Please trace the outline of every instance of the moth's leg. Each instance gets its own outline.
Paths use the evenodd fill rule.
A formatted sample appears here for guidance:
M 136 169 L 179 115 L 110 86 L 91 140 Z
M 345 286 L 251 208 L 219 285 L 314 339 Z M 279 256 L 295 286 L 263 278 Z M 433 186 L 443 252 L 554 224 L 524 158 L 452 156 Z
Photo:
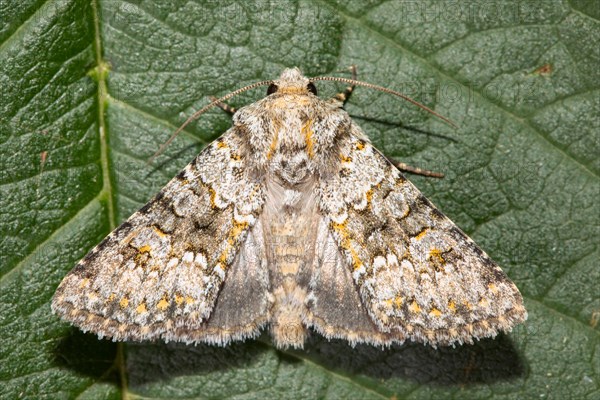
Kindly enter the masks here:
M 225 103 L 221 102 L 217 102 L 215 105 L 231 115 L 236 114 L 234 113 L 238 110 L 236 108 L 232 107 Z M 217 100 L 217 98 L 213 96 L 209 96 L 210 100 L 213 101 Z
M 399 162 L 386 156 L 387 159 L 400 170 L 406 172 L 424 176 L 428 177 L 441 178 L 445 177 L 443 173 L 436 172 L 415 167 L 409 165 L 401 162 Z
M 351 95 L 356 85 L 352 85 L 347 87 L 344 91 L 337 94 L 330 99 L 331 102 L 340 103 L 340 107 L 343 107 L 346 103 Z M 357 78 L 357 69 L 355 65 L 351 65 L 349 69 L 351 70 L 352 76 L 352 80 L 356 80 Z

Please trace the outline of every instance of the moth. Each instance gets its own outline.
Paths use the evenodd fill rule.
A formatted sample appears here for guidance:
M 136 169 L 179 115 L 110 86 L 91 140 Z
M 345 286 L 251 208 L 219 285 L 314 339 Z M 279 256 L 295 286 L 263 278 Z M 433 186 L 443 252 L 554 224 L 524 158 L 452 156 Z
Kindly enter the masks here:
M 353 86 L 327 101 L 316 96 L 315 80 L 337 80 L 398 93 L 359 81 L 331 77 L 307 78 L 296 68 L 284 70 L 277 80 L 259 82 L 227 95 L 196 113 L 193 117 L 228 98 L 244 90 L 268 84 L 267 96 L 234 112 L 233 126 L 203 151 L 146 204 L 86 255 L 63 280 L 52 299 L 53 312 L 80 328 L 114 340 L 157 340 L 224 345 L 256 336 L 267 327 L 277 348 L 302 348 L 311 328 L 328 339 L 341 337 L 353 345 L 360 343 L 384 346 L 409 340 L 434 346 L 467 343 L 508 330 L 528 317 L 519 290 L 494 261 L 426 198 L 373 144 L 342 107 Z

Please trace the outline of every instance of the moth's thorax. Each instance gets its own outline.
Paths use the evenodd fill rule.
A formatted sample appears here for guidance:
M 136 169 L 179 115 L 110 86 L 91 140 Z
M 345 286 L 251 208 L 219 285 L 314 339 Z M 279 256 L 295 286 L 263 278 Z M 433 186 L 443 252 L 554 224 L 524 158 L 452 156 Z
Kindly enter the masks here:
M 329 166 L 336 164 L 332 162 L 340 157 L 337 145 L 341 137 L 348 134 L 351 121 L 346 112 L 310 93 L 279 92 L 266 97 L 258 102 L 239 110 L 234 117 L 234 123 L 239 133 L 244 137 L 250 151 L 252 167 L 262 173 L 271 174 L 284 182 L 294 185 L 305 181 L 315 174 L 324 174 Z M 290 91 L 295 90 L 293 86 L 289 86 Z

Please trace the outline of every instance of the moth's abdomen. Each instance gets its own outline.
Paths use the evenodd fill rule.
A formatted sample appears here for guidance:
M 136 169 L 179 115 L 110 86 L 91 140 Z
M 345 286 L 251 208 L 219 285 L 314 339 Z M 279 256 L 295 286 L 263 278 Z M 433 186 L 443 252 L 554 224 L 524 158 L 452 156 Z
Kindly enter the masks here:
M 263 214 L 261 218 L 264 227 L 265 241 L 270 282 L 274 301 L 271 312 L 271 331 L 277 347 L 303 347 L 306 336 L 306 329 L 303 321 L 307 318 L 306 300 L 311 273 L 310 269 L 314 258 L 317 221 L 316 205 L 312 188 L 312 180 L 300 185 L 286 185 L 275 177 L 267 182 L 268 195 Z

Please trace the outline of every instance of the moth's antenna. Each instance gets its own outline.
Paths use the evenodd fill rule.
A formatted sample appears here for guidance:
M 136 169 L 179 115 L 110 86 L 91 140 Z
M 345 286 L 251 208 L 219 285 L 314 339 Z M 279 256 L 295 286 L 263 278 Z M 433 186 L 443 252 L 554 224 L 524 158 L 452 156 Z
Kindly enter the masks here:
M 162 153 L 167 146 L 171 143 L 182 130 L 194 120 L 196 119 L 218 103 L 223 102 L 245 91 L 258 87 L 271 84 L 273 83 L 272 79 L 267 81 L 262 81 L 254 83 L 236 90 L 220 98 L 214 100 L 210 103 L 199 110 L 195 112 L 175 131 L 167 141 L 163 143 L 157 151 L 148 159 L 147 163 L 149 164 L 153 161 L 155 157 Z
M 405 95 L 401 93 L 384 87 L 369 83 L 352 79 L 337 77 L 321 76 L 323 77 L 318 77 L 310 78 L 310 81 L 337 81 L 354 85 L 361 86 L 377 90 L 394 95 L 403 99 L 421 108 L 435 116 L 439 118 L 451 126 L 458 129 L 457 125 L 449 119 L 441 115 L 428 107 Z

